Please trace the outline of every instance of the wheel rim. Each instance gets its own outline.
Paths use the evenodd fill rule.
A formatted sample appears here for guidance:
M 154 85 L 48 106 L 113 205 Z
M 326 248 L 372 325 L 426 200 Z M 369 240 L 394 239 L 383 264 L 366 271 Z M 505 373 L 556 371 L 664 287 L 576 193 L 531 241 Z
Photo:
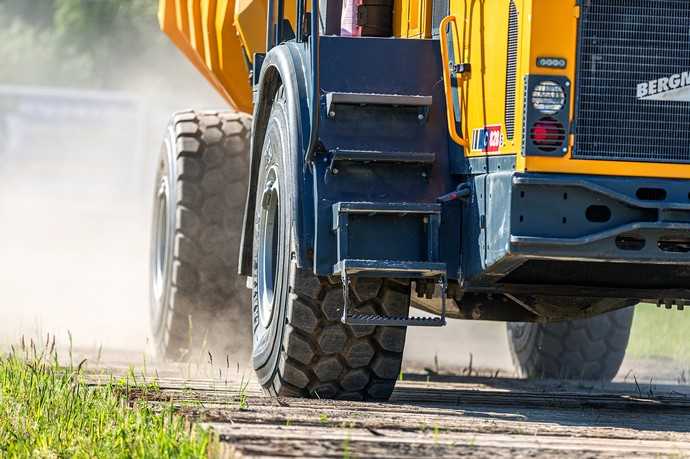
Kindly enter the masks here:
M 154 252 L 153 257 L 153 290 L 155 305 L 158 309 L 157 314 L 160 314 L 160 310 L 163 305 L 163 300 L 169 261 L 168 258 L 169 239 L 168 210 L 168 182 L 166 177 L 161 177 L 156 196 L 155 208 L 154 235 L 153 248 Z
M 258 272 L 259 316 L 261 327 L 269 328 L 273 314 L 277 288 L 280 245 L 280 192 L 275 171 L 273 168 L 267 175 L 267 185 L 262 197 L 262 212 L 261 221 L 263 222 L 258 261 Z

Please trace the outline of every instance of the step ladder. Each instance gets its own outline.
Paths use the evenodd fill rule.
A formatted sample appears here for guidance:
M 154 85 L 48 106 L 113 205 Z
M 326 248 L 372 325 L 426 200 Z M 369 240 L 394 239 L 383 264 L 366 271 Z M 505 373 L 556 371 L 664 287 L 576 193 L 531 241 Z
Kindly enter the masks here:
M 433 103 L 433 96 L 417 95 L 387 94 L 367 93 L 342 92 L 328 92 L 326 95 L 326 113 L 329 118 L 337 118 L 337 107 L 342 105 L 357 106 L 377 106 L 394 108 L 401 107 L 408 107 L 416 109 L 418 113 L 418 118 L 419 122 L 426 121 Z
M 349 325 L 400 326 L 415 326 L 440 327 L 446 325 L 447 275 L 447 268 L 445 263 L 438 262 L 438 232 L 441 214 L 441 205 L 436 203 L 386 203 L 364 202 L 340 202 L 333 205 L 333 229 L 337 237 L 338 260 L 333 269 L 333 274 L 341 276 L 344 303 L 341 321 Z M 427 318 L 423 317 L 397 317 L 367 314 L 355 314 L 350 311 L 349 289 L 352 276 L 424 279 L 433 280 L 439 284 L 441 291 L 442 312 L 440 317 Z M 402 216 L 415 215 L 423 219 L 426 235 L 426 251 L 424 260 L 395 260 L 350 258 L 348 231 L 351 216 L 355 214 L 368 216 L 379 215 Z

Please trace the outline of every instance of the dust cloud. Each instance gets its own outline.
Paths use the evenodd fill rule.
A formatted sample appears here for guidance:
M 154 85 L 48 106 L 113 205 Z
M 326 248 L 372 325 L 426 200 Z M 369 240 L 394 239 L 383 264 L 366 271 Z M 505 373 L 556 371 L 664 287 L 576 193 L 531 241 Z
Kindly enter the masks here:
M 180 54 L 172 51 L 161 66 L 122 75 L 122 90 L 116 92 L 15 86 L 0 85 L 0 350 L 18 341 L 22 335 L 42 341 L 47 333 L 55 335 L 59 344 L 66 347 L 70 333 L 75 348 L 90 351 L 103 347 L 116 359 L 134 360 L 133 364 L 140 363 L 141 354 L 149 350 L 148 273 L 150 218 L 155 164 L 166 123 L 173 112 L 184 108 L 227 110 L 227 105 Z M 514 375 L 504 324 L 453 321 L 444 329 L 410 328 L 405 353 L 405 368 L 453 371 L 474 370 L 500 371 L 503 376 Z M 635 365 L 626 363 L 620 373 L 624 374 Z
M 0 149 L 0 345 L 5 348 L 18 341 L 22 335 L 38 339 L 48 333 L 56 335 L 59 343 L 66 347 L 70 333 L 75 348 L 117 350 L 136 359 L 149 348 L 148 289 L 148 265 L 150 218 L 155 164 L 166 123 L 174 111 L 187 108 L 228 109 L 226 104 L 181 56 L 171 52 L 166 74 L 146 72 L 127 76 L 127 89 L 119 92 L 8 86 L 0 86 L 0 101 L 13 101 L 2 117 L 3 140 Z M 505 338 L 501 327 L 489 324 L 460 328 L 455 323 L 448 331 L 410 330 L 406 355 L 409 366 L 418 367 L 441 364 L 448 368 L 466 365 L 470 357 L 486 366 L 505 368 L 510 366 L 506 344 L 496 357 L 491 344 Z
M 117 92 L 11 86 L 0 87 L 0 176 L 0 347 L 16 342 L 20 335 L 43 336 L 47 333 L 55 334 L 61 343 L 66 343 L 70 331 L 75 347 L 105 347 L 129 350 L 146 349 L 149 331 L 147 295 L 150 212 L 156 159 L 166 124 L 173 111 L 190 107 L 224 109 L 226 105 L 194 71 L 182 72 L 185 80 L 179 81 L 177 68 L 190 65 L 180 56 L 172 54 L 165 74 L 127 75 L 127 90 Z
M 149 350 L 148 279 L 150 217 L 155 166 L 164 129 L 172 112 L 182 109 L 228 109 L 227 104 L 169 43 L 166 52 L 156 57 L 156 64 L 133 71 L 131 64 L 116 68 L 118 92 L 26 86 L 9 86 L 0 81 L 0 277 L 0 349 L 17 342 L 22 335 L 40 340 L 48 333 L 56 335 L 59 344 L 67 346 L 70 334 L 75 348 L 90 352 L 102 347 L 118 358 L 140 359 L 141 353 Z M 474 361 L 494 367 L 510 367 L 506 345 L 496 359 L 490 344 L 505 338 L 501 326 L 489 325 L 454 327 L 446 331 L 410 330 L 407 349 L 408 365 L 418 367 L 441 364 L 448 368 L 466 365 L 472 353 Z M 112 62 L 127 62 L 125 56 L 113 56 Z

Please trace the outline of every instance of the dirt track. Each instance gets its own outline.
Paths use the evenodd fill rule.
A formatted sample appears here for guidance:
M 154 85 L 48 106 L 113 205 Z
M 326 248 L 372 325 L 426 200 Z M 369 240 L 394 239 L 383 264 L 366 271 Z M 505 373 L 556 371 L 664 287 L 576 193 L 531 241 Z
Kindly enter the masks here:
M 230 457 L 269 457 L 282 456 L 305 457 L 580 457 L 690 457 L 690 389 L 686 386 L 615 383 L 606 385 L 580 383 L 544 382 L 534 383 L 509 379 L 408 375 L 398 386 L 390 403 L 385 404 L 293 399 L 272 399 L 263 395 L 257 385 L 251 380 L 243 393 L 240 389 L 241 379 L 234 369 L 217 369 L 214 378 L 186 380 L 161 376 L 160 385 L 162 390 L 152 401 L 173 401 L 197 421 L 217 431 Z M 235 374 L 226 381 L 225 371 Z M 240 402 L 242 392 L 246 397 L 245 403 Z
M 388 405 L 304 400 L 277 400 L 264 397 L 255 383 L 248 384 L 246 407 L 239 407 L 241 375 L 232 364 L 226 384 L 226 366 L 195 372 L 203 377 L 174 379 L 187 374 L 187 368 L 160 369 L 161 400 L 173 400 L 198 421 L 214 428 L 228 448 L 244 456 L 381 457 L 467 456 L 488 457 L 599 457 L 603 456 L 690 457 L 690 388 L 676 385 L 648 387 L 650 375 L 675 380 L 679 369 L 667 362 L 658 362 L 637 385 L 619 384 L 605 387 L 551 383 L 534 384 L 506 379 L 446 378 L 407 375 Z M 78 168 L 80 163 L 71 146 L 51 144 L 51 148 L 34 149 L 34 160 L 25 147 L 6 157 L 15 169 L 4 173 L 0 196 L 0 248 L 5 262 L 0 269 L 3 298 L 0 343 L 15 344 L 20 335 L 43 336 L 50 330 L 66 345 L 68 329 L 78 345 L 89 346 L 89 364 L 100 361 L 95 352 L 102 344 L 140 350 L 145 347 L 148 328 L 145 306 L 149 211 L 137 189 L 151 190 L 152 155 L 145 155 L 133 164 L 119 151 L 85 151 L 85 157 L 102 160 L 92 168 Z M 509 373 L 510 361 L 502 325 L 468 323 L 432 331 L 414 330 L 408 338 L 407 357 L 427 365 L 439 359 L 442 368 L 463 368 L 470 361 Z M 141 366 L 143 351 L 119 358 L 104 357 L 104 367 L 125 374 L 130 363 Z M 117 166 L 128 175 L 141 171 L 138 185 L 129 188 L 116 181 L 112 169 Z M 633 361 L 621 373 L 640 370 Z M 159 123 L 162 131 L 169 109 Z M 149 151 L 157 150 L 158 137 L 155 133 L 154 146 Z M 199 91 L 190 92 L 198 104 Z M 50 165 L 60 163 L 59 171 Z

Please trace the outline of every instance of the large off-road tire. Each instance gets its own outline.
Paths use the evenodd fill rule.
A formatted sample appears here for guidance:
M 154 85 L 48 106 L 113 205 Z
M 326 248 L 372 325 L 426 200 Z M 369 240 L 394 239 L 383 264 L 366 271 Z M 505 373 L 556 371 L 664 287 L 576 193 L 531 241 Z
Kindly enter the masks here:
M 544 324 L 532 323 L 509 323 L 507 327 L 509 344 L 516 369 L 521 377 L 596 380 L 610 381 L 616 376 L 624 358 L 634 314 L 634 307 L 629 307 L 586 319 Z
M 389 398 L 400 372 L 406 329 L 401 327 L 348 326 L 341 323 L 343 292 L 339 279 L 318 278 L 310 270 L 297 268 L 293 232 L 295 225 L 292 207 L 295 192 L 291 184 L 295 182 L 291 165 L 284 164 L 285 158 L 295 158 L 295 153 L 290 151 L 294 139 L 288 125 L 286 102 L 279 91 L 271 113 L 264 142 L 259 173 L 253 257 L 253 364 L 260 383 L 269 394 L 277 396 L 332 398 L 355 400 L 385 400 Z M 355 311 L 402 316 L 409 310 L 410 282 L 378 279 L 360 279 L 351 286 L 351 301 Z
M 230 356 L 241 358 L 243 348 L 246 356 L 250 341 L 250 295 L 237 274 L 238 253 L 248 170 L 248 155 L 251 121 L 246 115 L 229 112 L 200 112 L 188 111 L 175 114 L 170 121 L 159 158 L 154 200 L 150 271 L 150 316 L 155 350 L 160 357 L 175 360 L 192 358 L 195 350 L 206 359 L 208 350 L 220 361 Z

